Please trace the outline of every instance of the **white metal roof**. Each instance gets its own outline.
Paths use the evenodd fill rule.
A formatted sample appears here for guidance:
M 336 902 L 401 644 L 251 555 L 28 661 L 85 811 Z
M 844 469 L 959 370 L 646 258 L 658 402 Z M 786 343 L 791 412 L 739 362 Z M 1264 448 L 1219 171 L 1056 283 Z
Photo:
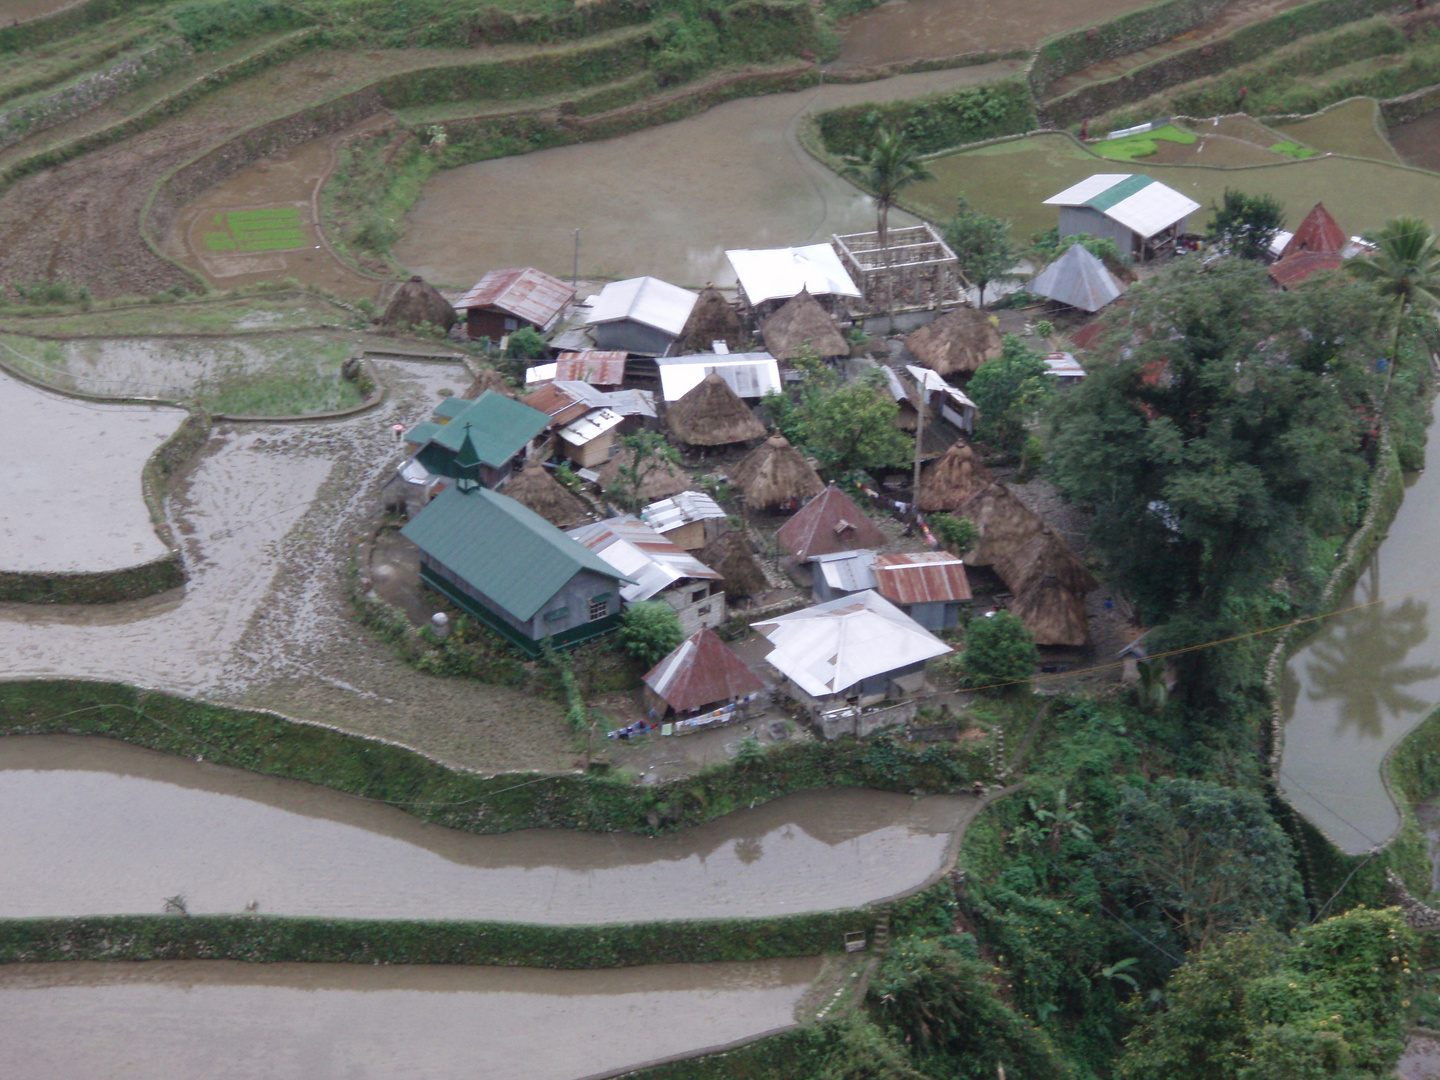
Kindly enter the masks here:
M 1082 377 L 1087 373 L 1071 353 L 1067 352 L 1056 352 L 1048 354 L 1045 358 L 1048 374 L 1059 377 Z
M 593 301 L 589 319 L 591 324 L 631 320 L 675 336 L 681 333 L 698 298 L 697 294 L 649 276 L 608 283 Z
M 743 398 L 760 398 L 771 392 L 780 392 L 782 385 L 778 362 L 767 352 L 750 353 L 696 354 L 685 356 L 657 358 L 663 399 L 668 402 L 677 401 L 713 372 L 719 375 L 736 395 Z
M 765 659 L 803 690 L 816 698 L 839 693 L 867 678 L 896 670 L 951 652 L 951 648 L 874 591 L 868 590 L 752 625 L 776 647 Z
M 1150 237 L 1175 224 L 1201 208 L 1201 204 L 1157 181 L 1150 184 L 1102 212 L 1110 218 L 1143 237 Z
M 601 559 L 634 583 L 621 586 L 621 596 L 630 603 L 648 600 L 677 582 L 686 579 L 722 580 L 722 576 L 636 518 L 627 515 L 591 524 L 570 532 L 569 536 L 591 550 Z
M 860 549 L 853 551 L 833 553 L 815 557 L 812 562 L 820 571 L 827 585 L 833 590 L 848 593 L 874 589 L 878 586 L 872 568 L 878 554 L 874 550 Z
M 608 408 L 599 408 L 588 413 L 559 430 L 559 436 L 572 445 L 581 446 L 616 427 L 623 421 L 623 417 Z
M 1268 249 L 1271 256 L 1278 259 L 1294 235 L 1293 231 L 1279 230 L 1275 234 L 1270 244 Z
M 658 532 L 665 533 L 695 521 L 726 518 L 727 514 L 710 496 L 702 492 L 686 491 L 669 498 L 651 503 L 641 510 L 641 516 L 645 523 Z
M 770 249 L 738 249 L 725 252 L 751 305 L 774 299 L 788 299 L 807 289 L 812 296 L 827 295 L 862 296 L 841 263 L 838 255 L 828 243 L 807 246 Z
M 930 369 L 914 365 L 906 365 L 906 370 L 928 392 L 942 392 L 958 405 L 979 410 L 978 406 L 960 389 L 949 384 L 937 373 Z
M 1044 205 L 1075 207 L 1085 205 L 1092 199 L 1134 174 L 1095 174 L 1086 179 L 1045 200 Z
M 543 382 L 553 381 L 556 375 L 558 366 L 554 361 L 550 363 L 527 367 L 525 381 L 527 385 L 537 384 Z

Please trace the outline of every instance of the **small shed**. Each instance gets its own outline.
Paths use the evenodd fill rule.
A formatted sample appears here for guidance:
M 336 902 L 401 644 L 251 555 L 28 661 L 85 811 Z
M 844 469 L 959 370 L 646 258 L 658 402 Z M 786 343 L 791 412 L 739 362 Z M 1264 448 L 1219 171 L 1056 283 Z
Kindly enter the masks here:
M 618 450 L 617 432 L 625 418 L 613 409 L 603 407 L 591 410 L 558 430 L 559 447 L 568 459 L 580 468 L 593 468 L 605 464 Z
M 702 353 L 656 359 L 662 397 L 666 402 L 676 401 L 700 384 L 707 375 L 718 374 L 741 399 L 757 401 L 772 392 L 779 392 L 783 387 L 777 361 L 767 352 L 748 353 Z
M 705 447 L 733 445 L 763 438 L 767 431 L 745 403 L 718 374 L 710 373 L 696 386 L 666 410 L 665 419 L 667 425 L 678 440 L 689 445 Z
M 641 519 L 667 540 L 688 551 L 700 551 L 723 530 L 728 515 L 708 494 L 695 491 L 685 491 L 666 499 L 652 502 L 641 510 Z
M 947 383 L 937 372 L 914 365 L 907 365 L 906 370 L 921 389 L 928 407 L 933 411 L 938 409 L 941 418 L 966 434 L 973 432 L 979 409 L 975 403 L 960 389 Z
M 723 579 L 725 592 L 729 598 L 746 598 L 760 595 L 768 589 L 769 583 L 762 568 L 751 550 L 749 541 L 741 531 L 731 530 L 723 533 L 701 550 L 698 556 L 701 562 L 720 573 Z
M 722 576 L 633 516 L 625 515 L 582 527 L 571 532 L 569 536 L 591 551 L 630 581 L 620 590 L 627 604 L 662 599 L 674 608 L 686 633 L 722 625 L 726 619 L 726 604 Z
M 733 307 L 713 285 L 703 289 L 687 320 L 681 336 L 681 346 L 690 353 L 702 353 L 714 350 L 718 342 L 730 350 L 741 350 L 748 338 L 739 315 Z
M 954 650 L 874 591 L 865 591 L 751 625 L 775 647 L 765 659 L 786 678 L 791 694 L 816 713 L 848 703 L 867 705 L 889 696 L 902 697 L 914 676 L 923 674 L 926 661 Z
M 576 352 L 562 352 L 556 359 L 555 381 L 578 381 L 603 389 L 617 389 L 624 383 L 626 354 L 622 351 L 583 350 Z
M 482 488 L 465 491 L 451 485 L 402 529 L 402 535 L 417 545 L 421 554 L 421 583 L 443 595 L 530 656 L 540 656 L 542 640 L 556 647 L 570 646 L 617 628 L 621 609 L 619 587 L 630 579 L 527 507 L 499 493 Z
M 820 306 L 834 313 L 847 300 L 860 300 L 861 291 L 843 265 L 837 251 L 829 243 L 796 247 L 728 250 L 726 256 L 735 272 L 741 304 L 757 318 L 762 318 L 803 291 L 817 300 Z
M 1085 377 L 1085 370 L 1072 353 L 1064 351 L 1050 352 L 1044 359 L 1048 375 L 1056 379 L 1060 386 L 1069 386 L 1077 384 Z
M 730 470 L 729 479 L 742 492 L 747 510 L 758 511 L 799 507 L 825 490 L 825 484 L 810 463 L 781 435 L 777 434 L 768 438 Z
M 656 718 L 672 713 L 685 716 L 752 700 L 764 693 L 765 685 L 712 630 L 699 630 L 687 638 L 643 677 L 645 705 Z
M 514 460 L 547 425 L 546 414 L 488 390 L 477 401 L 470 403 L 447 423 L 435 429 L 416 453 L 415 459 L 432 474 L 445 476 L 472 475 L 487 487 L 498 487 L 510 474 Z
M 1083 598 L 1077 596 L 1064 586 L 1055 574 L 1046 574 L 1011 604 L 1010 609 L 1024 624 L 1031 633 L 1037 645 L 1083 647 L 1089 641 L 1088 626 Z
M 991 567 L 1045 529 L 1045 522 L 1026 506 L 1002 483 L 997 481 L 987 486 L 956 509 L 957 515 L 969 518 L 976 526 L 978 537 L 974 546 L 967 554 L 967 563 L 972 566 Z
M 943 377 L 974 373 L 984 362 L 1000 357 L 1002 351 L 1002 338 L 997 328 L 984 311 L 968 307 L 957 307 L 905 337 L 905 346 L 921 363 Z
M 559 529 L 574 528 L 588 521 L 591 516 L 585 503 L 556 480 L 547 468 L 538 461 L 531 460 L 503 486 L 502 493 L 525 506 Z
M 1279 260 L 1269 267 L 1268 274 L 1277 284 L 1287 289 L 1299 284 L 1317 272 L 1340 269 L 1350 242 L 1338 224 L 1321 203 L 1317 203 L 1296 230 L 1289 238 L 1281 251 Z
M 381 325 L 391 330 L 422 325 L 432 325 L 447 333 L 457 320 L 456 310 L 440 292 L 418 275 L 414 275 L 396 289 L 388 304 L 381 320 Z
M 682 334 L 698 298 L 697 294 L 649 276 L 608 283 L 592 302 L 589 320 L 598 349 L 645 356 L 665 356 L 671 351 L 677 338 Z
M 947 552 L 921 552 L 879 555 L 872 569 L 878 592 L 927 629 L 936 631 L 954 628 L 959 625 L 973 598 L 963 560 Z
M 840 332 L 834 320 L 807 290 L 803 289 L 761 323 L 761 333 L 769 353 L 781 360 L 793 360 L 809 349 L 822 359 L 849 356 L 849 345 Z
M 1199 203 L 1144 174 L 1096 174 L 1047 199 L 1044 204 L 1059 207 L 1059 237 L 1085 234 L 1114 240 L 1121 252 L 1143 261 L 1152 255 L 1172 247 L 1176 239 L 1185 232 L 1187 217 L 1202 208 Z
M 878 554 L 872 549 L 860 549 L 855 551 L 839 552 L 818 556 L 812 562 L 812 598 L 818 603 L 826 602 L 859 592 L 876 589 L 877 583 L 873 568 Z
M 455 304 L 455 308 L 466 313 L 467 335 L 473 340 L 485 338 L 498 342 L 504 335 L 524 327 L 529 327 L 543 333 L 554 328 L 575 296 L 575 289 L 566 282 L 533 268 L 510 268 L 488 272 Z
M 1077 242 L 1028 283 L 1026 290 L 1068 306 L 1094 313 L 1120 297 L 1126 290 L 1126 286 L 1106 267 L 1102 261 Z
M 777 531 L 775 540 L 801 562 L 806 562 L 820 555 L 866 548 L 878 549 L 888 545 L 889 539 L 847 495 L 832 483 L 818 496 L 809 502 Z
M 954 443 L 944 455 L 924 469 L 917 503 L 922 511 L 951 511 L 978 493 L 995 480 L 993 475 L 981 461 L 969 443 L 962 439 Z

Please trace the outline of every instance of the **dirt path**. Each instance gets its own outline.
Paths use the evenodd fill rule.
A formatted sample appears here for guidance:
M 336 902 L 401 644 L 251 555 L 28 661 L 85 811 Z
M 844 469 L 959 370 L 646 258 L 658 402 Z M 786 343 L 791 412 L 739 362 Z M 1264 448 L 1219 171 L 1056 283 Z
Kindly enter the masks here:
M 77 5 L 82 0 L 0 0 L 0 26 L 7 26 L 28 22 L 34 19 L 55 14 Z

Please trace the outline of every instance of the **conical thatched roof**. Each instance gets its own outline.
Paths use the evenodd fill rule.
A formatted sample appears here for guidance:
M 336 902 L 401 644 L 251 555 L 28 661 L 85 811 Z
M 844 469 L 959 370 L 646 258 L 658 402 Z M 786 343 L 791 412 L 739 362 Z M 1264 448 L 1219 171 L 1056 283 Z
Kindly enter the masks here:
M 456 310 L 435 288 L 416 275 L 398 287 L 387 306 L 381 322 L 387 328 L 397 328 L 426 323 L 440 327 L 447 332 L 457 320 Z
M 768 588 L 768 582 L 745 537 L 741 532 L 731 530 L 721 534 L 698 553 L 699 560 L 723 576 L 726 595 L 733 598 L 744 598 L 759 595 Z
M 882 549 L 890 540 L 847 495 L 832 483 L 823 493 L 808 503 L 776 532 L 775 540 L 785 549 L 803 562 L 822 555 L 865 548 Z
M 761 331 L 767 350 L 779 360 L 794 360 L 807 346 L 822 358 L 844 356 L 849 355 L 849 346 L 833 319 L 807 290 L 803 289 L 762 323 Z
M 918 505 L 922 511 L 949 511 L 976 495 L 995 479 L 983 464 L 968 442 L 962 439 L 955 443 L 937 461 L 926 467 L 922 474 Z
M 650 467 L 641 480 L 640 489 L 633 497 L 647 503 L 673 496 L 690 489 L 692 485 L 690 478 L 679 466 L 663 460 Z M 630 464 L 633 459 L 633 451 L 623 449 L 599 469 L 599 484 L 602 490 L 609 491 L 617 482 L 621 468 Z
M 955 509 L 956 515 L 970 518 L 977 528 L 978 538 L 974 548 L 966 554 L 967 565 L 992 566 L 1046 528 L 1043 520 L 1030 510 L 1000 482 L 994 482 Z
M 1097 582 L 1061 537 L 1046 526 L 1041 532 L 1034 535 L 994 563 L 994 569 L 1014 595 L 1022 595 L 1047 575 L 1056 577 L 1069 592 L 1081 597 L 1097 587 Z
M 487 391 L 493 391 L 513 400 L 517 398 L 516 391 L 496 369 L 488 367 L 481 367 L 477 376 L 461 396 L 466 399 L 477 400 Z
M 786 502 L 802 502 L 820 494 L 825 488 L 824 483 L 805 458 L 782 436 L 777 434 L 767 439 L 729 471 L 730 481 L 742 490 L 747 508 L 759 510 L 774 508 Z
M 745 403 L 718 374 L 713 372 L 666 410 L 666 423 L 679 440 L 693 446 L 722 446 L 765 437 L 765 429 Z
M 708 285 L 700 294 L 683 329 L 681 336 L 686 352 L 700 354 L 712 352 L 714 342 L 723 340 L 732 351 L 739 351 L 745 342 L 747 336 L 738 314 L 717 289 Z
M 919 360 L 945 378 L 958 373 L 972 373 L 985 362 L 1000 357 L 1002 349 L 1001 335 L 984 311 L 966 307 L 959 307 L 943 315 L 905 338 L 905 347 Z
M 1037 581 L 1033 587 L 1011 604 L 1010 611 L 1021 619 L 1038 645 L 1084 646 L 1088 640 L 1088 627 L 1083 600 L 1065 587 L 1056 575 L 1048 574 Z
M 529 461 L 519 474 L 511 477 L 503 486 L 501 493 L 525 506 L 560 529 L 568 529 L 587 523 L 591 518 L 585 503 L 562 485 L 538 461 Z

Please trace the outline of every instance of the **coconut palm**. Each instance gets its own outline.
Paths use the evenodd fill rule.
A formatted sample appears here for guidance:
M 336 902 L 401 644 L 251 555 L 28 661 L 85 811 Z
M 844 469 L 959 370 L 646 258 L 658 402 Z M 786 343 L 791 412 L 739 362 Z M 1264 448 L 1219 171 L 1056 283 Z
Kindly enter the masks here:
M 888 213 L 895 204 L 900 191 L 911 184 L 934 178 L 919 159 L 917 152 L 902 132 L 882 127 L 876 130 L 874 141 L 863 155 L 845 157 L 845 175 L 852 177 L 872 193 L 876 201 L 878 238 L 882 250 L 888 247 Z
M 1417 217 L 1399 217 L 1391 220 L 1370 238 L 1378 249 L 1375 257 L 1352 259 L 1347 268 L 1358 278 L 1374 283 L 1381 295 L 1392 300 L 1394 311 L 1394 328 L 1385 387 L 1387 397 L 1397 360 L 1400 335 L 1406 314 L 1415 307 L 1440 308 L 1440 249 L 1428 225 Z

